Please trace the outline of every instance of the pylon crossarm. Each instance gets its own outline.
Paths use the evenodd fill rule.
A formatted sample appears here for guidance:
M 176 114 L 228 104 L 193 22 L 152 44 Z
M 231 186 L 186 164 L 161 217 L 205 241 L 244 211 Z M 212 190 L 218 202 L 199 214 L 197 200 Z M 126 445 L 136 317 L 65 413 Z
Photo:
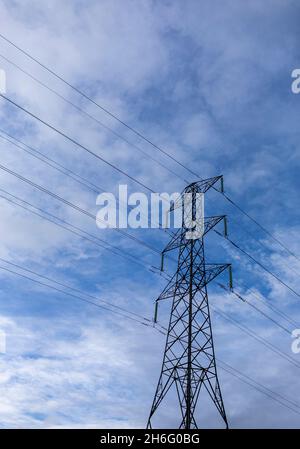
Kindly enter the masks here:
M 187 192 L 194 191 L 198 193 L 205 193 L 219 181 L 220 181 L 222 186 L 222 181 L 223 175 L 219 175 L 219 176 L 214 177 L 198 181 L 196 181 L 192 183 L 186 188 L 182 191 L 181 195 L 182 195 Z
M 225 214 L 220 216 L 218 216 L 206 217 L 204 220 L 204 231 L 203 236 L 205 235 L 220 222 L 226 218 Z
M 206 264 L 205 267 L 205 275 L 206 273 L 205 285 L 207 285 L 209 283 L 225 270 L 230 268 L 231 266 L 231 264 Z
M 177 230 L 177 231 L 165 248 L 162 253 L 165 253 L 174 249 L 177 249 L 182 243 L 184 244 L 188 243 L 189 240 L 185 238 L 185 230 L 181 228 Z M 227 217 L 224 215 L 220 216 L 205 217 L 204 220 L 204 225 L 203 236 L 206 234 L 213 228 L 221 221 L 225 219 Z M 184 240 L 183 242 L 181 241 Z
M 205 277 L 203 271 L 196 272 L 194 276 L 195 284 L 195 290 L 199 290 L 209 283 L 214 279 L 226 269 L 230 267 L 230 264 L 215 264 L 210 266 L 205 264 Z M 174 276 L 157 299 L 157 301 L 161 301 L 161 300 L 173 298 L 179 288 L 179 282 L 173 278 L 176 276 Z M 184 288 L 188 288 L 188 280 L 181 280 L 181 289 L 183 284 Z
M 176 208 L 181 207 L 182 203 L 182 199 L 184 194 L 189 192 L 194 191 L 198 193 L 205 193 L 219 181 L 220 181 L 221 185 L 220 192 L 223 192 L 223 175 L 218 176 L 194 182 L 189 185 L 188 188 L 183 189 L 178 198 L 171 206 L 169 210 L 170 212 L 175 210 Z

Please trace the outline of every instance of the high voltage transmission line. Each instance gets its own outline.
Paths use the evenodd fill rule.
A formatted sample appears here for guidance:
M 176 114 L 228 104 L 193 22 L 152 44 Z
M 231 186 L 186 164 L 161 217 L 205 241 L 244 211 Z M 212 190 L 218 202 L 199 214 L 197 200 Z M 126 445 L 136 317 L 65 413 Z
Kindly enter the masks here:
M 286 332 L 290 335 L 291 331 L 287 329 L 271 317 L 266 314 L 253 304 L 243 297 L 233 289 L 226 288 L 223 284 L 217 283 L 222 289 L 227 291 L 233 294 L 241 300 L 246 303 Z M 82 238 L 85 238 L 93 244 L 97 244 L 99 239 L 97 237 L 87 233 L 81 229 L 72 225 L 64 220 L 62 220 L 52 214 L 50 214 L 42 209 L 37 208 L 30 203 L 26 202 L 20 198 L 10 194 L 2 189 L 0 190 L 12 196 L 20 201 L 24 202 L 38 210 L 49 215 L 53 218 L 73 227 L 81 232 L 83 232 L 93 238 L 90 238 L 80 234 L 78 231 L 74 233 Z M 101 247 L 119 256 L 128 258 L 131 262 L 135 262 L 135 259 L 131 259 L 132 255 L 129 253 L 123 252 L 123 254 L 117 252 L 118 248 L 111 245 L 109 245 L 113 248 L 109 248 L 103 245 L 105 244 L 100 244 Z M 35 212 L 15 202 L 4 196 L 0 195 L 0 197 L 20 207 L 24 208 L 28 211 L 35 214 Z M 157 272 L 152 269 L 156 267 L 147 267 L 143 262 L 137 262 L 137 263 L 157 275 Z M 50 219 L 52 223 L 60 227 L 61 225 L 55 221 Z M 61 226 L 67 231 L 74 232 L 65 226 Z M 36 214 L 40 217 L 44 219 L 49 220 L 41 214 Z M 0 258 L 0 260 L 10 263 L 9 261 Z M 277 309 L 276 310 L 277 313 L 282 314 L 282 312 Z M 106 244 L 109 242 L 102 241 Z M 292 324 L 297 325 L 296 323 L 292 322 Z M 24 266 L 20 268 L 25 269 Z M 283 316 L 287 319 L 286 315 Z M 267 304 L 268 306 L 271 304 Z
M 184 376 L 181 385 L 182 392 L 186 388 L 190 388 L 191 391 L 186 399 L 186 405 L 183 404 L 184 397 L 179 397 L 183 416 L 181 426 L 185 428 L 197 427 L 197 425 L 194 416 L 194 411 L 196 404 L 196 398 L 200 392 L 196 389 L 206 380 L 200 377 L 198 381 L 195 378 L 194 372 L 191 376 L 190 383 L 190 387 L 188 387 L 188 381 Z M 224 407 L 220 394 L 220 388 L 217 376 L 215 371 L 216 385 L 216 395 L 214 399 L 214 402 L 224 419 L 227 426 L 227 420 Z M 158 388 L 149 419 L 149 424 L 151 427 L 151 420 L 152 416 L 155 412 L 158 405 L 162 401 L 161 390 L 164 391 L 162 384 L 162 380 L 160 380 Z M 1 165 L 0 168 L 9 173 L 14 175 L 19 179 L 26 182 L 35 187 L 47 193 L 50 193 L 46 189 L 42 188 L 31 181 L 12 171 Z M 267 347 L 271 348 L 277 354 L 284 356 L 281 352 L 273 348 L 273 345 L 267 343 Z M 214 353 L 212 353 L 212 357 L 210 364 L 214 361 L 213 365 L 215 368 L 215 362 Z M 12 273 L 16 273 L 4 267 L 0 267 L 0 268 Z M 257 339 L 266 345 L 263 339 L 259 338 Z M 61 290 L 54 287 L 56 291 L 62 292 Z M 78 297 L 78 295 L 70 294 L 74 297 Z M 181 347 L 184 341 L 184 339 L 180 343 Z M 186 357 L 186 349 L 184 352 L 184 357 Z M 193 391 L 192 385 L 194 385 L 195 391 Z M 28 276 L 20 275 L 23 277 L 28 278 Z M 87 302 L 91 302 L 84 299 L 80 298 Z M 54 194 L 50 191 L 51 196 Z M 207 351 L 204 352 L 207 356 Z M 191 355 L 193 352 L 191 348 Z M 288 360 L 290 358 L 284 357 Z M 249 335 L 252 335 L 248 332 Z M 188 367 L 184 369 L 188 369 Z M 179 375 L 178 379 L 180 379 Z
M 270 251 L 270 249 L 267 244 L 257 237 L 254 233 L 250 232 L 247 228 L 241 227 L 239 222 L 231 216 L 230 217 L 230 222 L 232 222 L 238 226 L 244 234 L 246 234 L 252 239 L 256 241 L 262 248 L 264 250 Z M 287 267 L 290 272 L 290 270 L 292 271 L 297 275 L 299 275 L 299 269 L 298 271 L 290 264 L 284 260 L 281 260 L 280 262 Z
M 0 188 L 0 191 L 20 202 L 24 204 L 20 204 L 4 195 L 0 195 L 0 197 L 8 202 L 17 206 L 55 225 L 96 245 L 120 257 L 122 257 L 148 270 L 158 275 L 158 268 L 154 266 L 145 264 L 147 263 L 139 257 L 111 244 L 107 241 L 96 236 L 67 221 L 60 218 L 53 214 L 38 207 L 27 201 Z M 42 213 L 36 212 L 29 208 L 32 208 Z M 164 272 L 159 275 L 164 277 Z
M 64 198 L 24 177 L 18 173 L 0 164 L 0 169 L 6 172 L 22 181 L 39 190 L 43 192 L 65 204 L 77 211 L 85 215 L 94 220 L 102 222 L 96 215 L 91 213 L 69 201 Z M 244 254 L 248 256 L 251 260 L 263 269 L 270 275 L 296 295 L 298 297 L 300 297 L 300 294 L 291 287 L 278 276 L 272 272 L 258 261 L 252 256 L 240 247 L 235 243 L 227 236 L 224 237 L 220 232 L 214 229 L 214 232 L 223 237 Z M 158 254 L 160 254 L 160 251 L 151 245 L 144 241 L 118 228 L 112 228 L 116 231 L 128 238 Z
M 218 181 L 216 177 L 187 185 L 182 195 L 192 195 L 188 210 L 182 205 L 182 226 L 163 251 L 163 255 L 168 252 L 175 250 L 178 254 L 178 265 L 175 273 L 156 301 L 155 322 L 157 318 L 157 307 L 160 300 L 172 299 L 171 311 L 162 366 L 148 421 L 147 428 L 156 428 L 159 421 L 159 414 L 166 397 L 174 393 L 177 399 L 177 410 L 172 414 L 177 418 L 179 429 L 193 429 L 198 428 L 196 414 L 198 401 L 201 393 L 205 389 L 228 429 L 228 423 L 218 378 L 207 290 L 207 284 L 213 280 L 225 270 L 231 269 L 230 264 L 206 264 L 204 252 L 204 236 L 225 217 L 213 217 L 204 224 L 204 228 L 200 236 L 188 238 L 187 234 L 190 228 L 187 224 L 185 218 L 188 214 L 191 223 L 196 223 L 197 195 L 206 193 Z
M 227 236 L 223 236 L 219 231 L 215 230 L 213 231 L 218 234 L 221 237 L 223 237 L 233 246 L 246 256 L 271 276 L 288 289 L 295 295 L 300 298 L 300 294 L 285 282 L 277 275 L 273 273 L 270 269 L 266 267 L 245 250 L 239 246 L 239 245 L 234 242 Z
M 15 147 L 21 150 L 54 169 L 59 172 L 66 176 L 67 176 L 94 193 L 99 194 L 99 191 L 105 192 L 105 188 L 96 185 L 77 173 L 76 173 L 48 156 L 45 155 L 40 151 L 27 144 L 21 140 L 16 138 L 12 136 L 8 133 L 0 128 L 0 138 L 8 142 Z M 173 234 L 166 229 L 162 228 L 160 222 L 157 221 L 158 229 L 171 235 Z M 122 204 L 117 198 L 115 202 Z M 11 138 L 5 137 L 5 135 Z M 18 142 L 19 144 L 15 143 Z M 23 145 L 24 147 L 20 146 Z
M 14 139 L 24 145 L 36 153 L 41 155 L 47 160 L 45 160 L 21 147 L 14 142 L 6 138 L 0 134 L 0 137 L 6 140 L 18 148 L 28 153 L 32 156 L 37 158 L 43 162 L 49 165 L 55 169 L 68 176 L 69 176 L 76 181 L 84 185 L 91 190 L 97 193 L 96 188 L 103 191 L 103 188 L 97 187 L 98 186 L 93 187 L 89 185 L 90 183 L 82 177 L 58 163 L 49 157 L 45 157 L 42 153 L 32 147 L 17 139 Z M 285 282 L 280 279 L 279 276 L 270 271 L 270 270 L 239 246 L 234 242 L 227 236 L 226 238 L 228 242 L 232 244 L 234 247 L 240 251 L 263 269 L 270 275 L 300 298 L 299 292 L 297 292 Z M 223 237 L 223 235 L 216 230 L 215 231 L 218 235 Z M 6 170 L 6 168 L 0 166 L 0 168 Z M 50 162 L 56 164 L 54 165 L 50 164 Z M 0 129 L 1 133 L 3 131 Z M 18 176 L 17 174 L 14 175 Z
M 15 138 L 4 131 L 0 129 L 0 131 L 14 139 L 18 142 L 25 146 L 36 154 L 33 154 L 27 150 L 4 136 L 0 136 L 2 138 L 6 140 L 18 148 L 26 152 L 32 156 L 37 158 L 43 162 L 64 174 L 64 175 L 69 176 L 76 181 L 93 191 L 97 193 L 99 189 L 103 191 L 103 188 L 92 184 L 79 175 L 53 160 L 34 148 L 26 144 L 20 140 Z M 299 297 L 300 297 L 299 293 L 282 280 L 275 274 L 257 260 L 243 249 L 241 248 L 227 236 L 227 240 L 237 249 L 257 264 L 269 274 L 273 277 L 279 282 Z M 216 229 L 215 231 L 217 234 L 223 237 Z M 37 154 L 43 156 L 40 158 Z
M 233 325 L 241 330 L 245 333 L 261 343 L 261 344 L 287 361 L 296 367 L 300 369 L 300 364 L 291 357 L 282 351 L 274 345 L 266 340 L 266 339 L 260 336 L 254 331 L 250 329 L 239 321 L 232 317 L 215 306 L 211 306 L 215 313 L 231 323 Z
M 21 110 L 45 125 L 65 138 L 86 151 L 99 159 L 118 171 L 120 171 L 124 174 L 130 179 L 141 185 L 149 191 L 154 193 L 153 189 L 137 180 L 133 177 L 109 162 L 75 140 L 58 129 L 21 106 L 15 102 L 4 95 L 0 94 L 1 97 Z M 259 261 L 257 261 L 250 255 L 245 251 L 237 246 L 232 240 L 228 239 L 229 242 L 246 255 L 259 265 L 272 276 L 278 280 L 282 284 L 292 291 L 296 295 L 300 297 L 299 293 L 295 291 L 295 290 L 273 273 L 267 268 L 262 265 Z M 9 172 L 13 173 L 8 169 L 0 165 L 0 168 Z M 21 179 L 21 175 L 15 174 L 17 176 Z M 214 190 L 219 190 L 214 187 L 213 186 Z M 130 236 L 131 239 L 136 237 Z M 144 242 L 145 245 L 149 246 L 148 244 Z M 26 180 L 27 183 L 31 181 Z M 122 230 L 117 230 L 120 232 Z M 124 234 L 131 235 L 126 233 Z
M 31 277 L 15 271 L 3 266 L 0 266 L 0 269 L 9 273 L 13 274 L 40 285 L 45 286 L 51 289 L 82 301 L 93 305 L 106 310 L 125 317 L 130 320 L 135 321 L 146 326 L 151 326 L 152 328 L 151 320 L 146 318 L 142 317 L 144 321 L 138 320 L 138 319 L 128 315 L 124 315 L 120 310 L 115 310 L 111 307 L 115 307 L 113 304 L 109 303 L 109 307 L 94 302 L 89 299 L 83 298 L 73 293 L 63 290 L 59 288 L 37 280 Z M 26 271 L 31 271 L 23 268 L 22 269 Z M 56 282 L 53 279 L 52 282 Z M 81 293 L 85 295 L 87 293 Z M 45 277 L 40 275 L 39 275 L 41 277 Z M 9 263 L 11 262 L 6 262 Z M 100 298 L 95 298 L 98 299 Z
M 295 327 L 300 327 L 299 323 L 298 323 L 290 317 L 280 310 L 277 307 L 272 304 L 271 303 L 271 302 L 261 295 L 259 295 L 254 291 L 250 289 L 246 286 L 248 289 L 251 295 L 253 296 L 261 302 L 267 307 L 271 309 L 274 313 L 276 313 L 282 317 L 280 318 L 282 318 L 290 324 Z M 264 300 L 264 301 L 261 300 L 265 299 Z
M 112 307 L 120 311 L 133 315 L 146 321 L 151 324 L 152 320 L 145 317 L 141 315 L 119 306 L 113 304 L 94 295 L 89 294 L 85 292 L 83 292 L 79 289 L 67 284 L 44 275 L 39 273 L 34 270 L 24 267 L 19 264 L 14 263 L 4 258 L 0 257 L 0 261 L 1 261 L 14 267 L 39 277 L 45 280 L 49 281 L 74 292 L 88 297 L 99 301 L 106 304 L 107 306 Z
M 194 399 L 196 394 L 198 397 L 198 393 L 194 392 L 190 394 L 190 400 L 189 398 L 190 403 L 189 407 L 185 406 L 182 410 L 186 410 L 186 413 L 189 413 L 189 417 L 183 418 L 182 425 L 186 428 L 195 427 L 197 426 L 193 416 L 195 403 L 193 404 Z M 35 187 L 39 188 L 43 191 L 50 193 L 47 190 L 33 183 L 29 180 L 10 170 L 3 166 L 0 166 L 3 170 L 8 171 L 8 173 L 12 174 L 16 176 L 20 179 L 26 182 Z M 214 401 L 216 405 L 223 417 L 226 424 L 227 421 L 224 408 L 221 397 L 219 392 L 215 399 Z M 151 414 L 153 414 L 156 410 L 157 404 L 154 403 Z M 217 390 L 219 391 L 219 386 L 217 377 L 216 376 L 217 386 Z M 185 380 L 183 380 L 183 383 L 180 388 L 184 388 L 185 384 Z M 279 354 L 281 353 L 273 349 L 274 352 Z M 159 396 L 156 401 L 160 402 Z M 194 374 L 193 376 L 193 382 L 195 382 Z M 158 389 L 156 395 L 160 394 Z M 273 345 L 268 344 L 268 348 L 269 347 Z M 6 270 L 7 271 L 13 272 L 11 270 Z M 181 397 L 180 401 L 184 400 Z M 263 341 L 260 338 L 259 341 Z M 161 382 L 158 388 L 160 388 Z M 76 211 L 77 209 L 75 205 Z M 202 383 L 203 379 L 202 381 L 199 383 Z M 180 406 L 183 407 L 183 405 Z M 215 366 L 215 361 L 214 364 Z
M 118 256 L 126 259 L 157 275 L 158 275 L 158 268 L 151 266 L 145 264 L 143 260 L 137 258 L 131 254 L 112 245 L 108 242 L 99 238 L 64 220 L 42 209 L 35 206 L 29 202 L 0 188 L 0 191 L 42 213 L 41 214 L 34 211 L 28 207 L 2 195 L 0 197 L 4 199 L 10 203 L 22 208 L 35 215 L 54 224 L 55 225 L 64 229 L 88 241 L 93 244 L 95 244 L 108 251 Z M 275 324 L 290 334 L 292 333 L 275 320 L 268 315 L 267 315 L 253 304 L 248 301 L 233 289 L 229 290 L 223 284 L 217 283 L 222 289 L 234 294 L 237 297 L 248 304 Z M 291 320 L 287 315 L 282 313 L 279 309 L 267 302 L 266 305 L 286 320 L 291 324 L 297 327 L 297 323 Z M 159 273 L 167 280 L 171 278 L 164 272 Z M 45 213 L 48 217 L 41 215 Z
M 250 302 L 245 298 L 234 290 L 233 288 L 231 289 L 226 288 L 223 284 L 219 283 L 218 282 L 219 287 L 225 290 L 233 295 L 251 307 L 266 318 L 273 322 L 276 325 L 283 330 L 290 336 L 292 331 L 288 329 L 277 321 L 264 312 L 254 304 Z
M 79 175 L 53 159 L 45 155 L 40 151 L 27 144 L 21 140 L 16 138 L 0 128 L 0 138 L 6 141 L 35 158 L 46 164 L 56 170 L 72 179 L 76 182 L 84 186 L 95 193 L 104 192 L 104 188 L 94 184 L 89 181 L 80 175 Z M 248 234 L 253 238 L 264 248 L 267 247 L 263 243 L 247 230 L 242 228 L 243 231 Z M 238 248 L 237 244 L 228 239 L 229 242 L 246 255 L 251 258 L 243 249 Z M 168 232 L 170 236 L 172 234 L 165 229 L 158 227 L 161 231 Z M 293 267 L 286 265 L 289 270 L 293 270 L 297 274 Z M 270 274 L 278 280 L 277 276 L 272 273 L 268 273 Z M 262 268 L 266 271 L 266 266 Z M 15 139 L 15 142 L 9 139 Z M 21 145 L 27 147 L 25 149 Z M 296 293 L 294 289 L 292 293 Z M 17 142 L 22 145 L 15 143 Z M 4 137 L 6 136 L 10 138 Z
M 75 143 L 75 141 L 68 136 L 63 133 L 59 130 L 48 123 L 44 121 L 27 110 L 6 97 L 2 96 L 7 100 L 27 113 L 45 125 L 49 127 L 53 130 L 59 133 L 59 134 Z M 28 73 L 11 61 L 4 56 L 0 55 L 1 56 L 10 63 L 15 66 L 22 71 L 45 87 L 49 89 L 66 101 L 85 114 L 85 111 L 79 108 L 74 104 L 63 97 L 55 91 L 44 84 Z M 251 219 L 263 230 L 268 233 L 268 235 L 273 237 L 277 243 L 280 243 L 285 249 L 289 251 L 288 248 L 285 247 L 266 230 L 256 221 L 254 220 L 238 206 L 236 205 L 240 211 L 244 213 Z M 216 190 L 223 194 L 226 199 L 235 205 L 233 201 L 229 198 L 227 196 L 223 190 Z M 153 190 L 143 184 L 139 181 L 134 178 L 135 183 L 136 182 L 144 187 L 149 190 L 153 192 Z M 113 130 L 108 127 L 106 127 L 109 130 L 114 133 L 118 137 L 124 139 L 128 144 L 133 145 L 125 139 L 120 135 L 113 132 Z M 112 166 L 108 161 L 101 159 L 102 161 L 110 165 L 118 171 L 120 171 L 119 167 Z M 121 170 L 121 172 L 131 179 L 133 179 L 131 176 Z M 80 144 L 78 145 L 90 152 L 91 151 L 87 149 Z M 94 117 L 87 114 L 91 118 L 93 118 L 97 121 Z M 178 177 L 180 177 L 176 173 L 172 172 Z M 257 238 L 256 240 L 262 245 L 262 244 Z M 289 253 L 295 257 L 296 257 L 293 253 Z M 105 127 L 100 121 L 99 123 Z M 292 267 L 289 268 L 295 271 Z M 168 168 L 165 165 L 164 168 Z M 136 147 L 142 151 L 140 148 Z M 156 159 L 155 161 L 159 163 Z M 250 234 L 247 230 L 246 232 Z M 25 145 L 23 141 L 24 146 Z
M 35 209 L 44 214 L 48 215 L 48 218 L 38 213 L 33 211 L 27 207 L 18 203 L 10 198 L 0 195 L 0 197 L 13 204 L 26 210 L 31 213 L 60 227 L 74 234 L 115 254 L 141 266 L 141 267 L 150 271 L 158 275 L 157 267 L 146 265 L 144 261 L 121 249 L 100 238 L 93 235 L 52 214 L 42 209 L 35 206 L 27 201 L 0 188 L 0 191 Z M 268 302 L 266 305 L 286 320 L 291 324 L 297 327 L 297 323 L 293 321 L 285 314 L 277 308 Z M 259 309 L 248 301 L 235 291 L 232 291 L 235 295 L 254 308 Z M 226 289 L 224 285 L 218 284 L 221 288 Z M 160 275 L 165 276 L 164 271 Z M 265 313 L 260 310 L 261 315 Z M 281 327 L 282 327 L 279 323 L 275 323 Z M 251 295 L 255 295 L 253 291 Z M 271 321 L 273 319 L 268 316 Z M 61 223 L 57 223 L 58 220 Z
M 186 165 L 181 162 L 160 146 L 156 144 L 142 133 L 133 127 L 106 108 L 94 100 L 88 95 L 68 81 L 63 77 L 50 68 L 26 51 L 2 34 L 0 32 L 0 38 L 15 48 L 59 80 L 70 88 L 75 92 L 97 107 L 109 116 L 125 127 L 141 139 L 187 171 L 194 176 L 201 179 L 198 173 L 191 169 Z M 227 201 L 231 203 L 236 208 L 278 244 L 287 252 L 300 262 L 300 258 L 283 243 L 240 206 L 234 201 L 223 191 L 219 191 Z
M 298 410 L 300 408 L 298 404 L 285 397 L 277 392 L 275 392 L 264 386 L 253 379 L 249 376 L 236 369 L 218 358 L 221 369 L 240 380 L 271 399 L 279 403 L 283 406 L 299 414 L 300 414 Z M 112 309 L 109 307 L 103 306 L 92 301 L 83 298 L 52 286 L 46 283 L 37 280 L 1 266 L 0 269 L 12 274 L 13 274 L 37 284 L 66 295 L 87 303 L 94 306 L 113 313 L 116 313 L 130 320 L 142 325 L 153 328 L 153 326 L 149 322 L 150 320 L 141 316 L 142 320 L 135 319 L 128 315 Z M 155 327 L 156 330 L 165 335 L 165 332 L 162 330 Z M 125 309 L 123 309 L 128 313 L 133 313 Z M 24 266 L 19 268 L 24 270 Z M 109 303 L 107 303 L 111 306 L 116 307 Z
M 0 169 L 22 181 L 46 194 L 67 205 L 73 209 L 91 218 L 97 222 L 103 223 L 103 220 L 99 219 L 96 215 L 91 213 L 84 209 L 71 202 L 49 190 L 34 182 L 29 179 L 24 177 L 18 173 L 12 170 L 7 167 L 0 164 Z M 121 234 L 139 244 L 149 249 L 156 254 L 160 254 L 160 251 L 151 245 L 144 241 L 126 232 L 119 228 L 110 228 L 113 230 Z
M 21 110 L 33 118 L 47 127 L 78 147 L 82 149 L 99 160 L 137 184 L 152 193 L 155 193 L 153 189 L 152 189 L 136 178 L 120 168 L 113 163 L 110 162 L 106 159 L 93 151 L 86 146 L 82 144 L 56 127 L 50 124 L 36 115 L 31 112 L 27 109 L 18 104 L 11 99 L 4 95 L 0 93 L 0 97 L 7 101 L 12 105 Z
M 288 399 L 278 393 L 273 391 L 267 387 L 259 383 L 249 376 L 234 368 L 228 364 L 222 361 L 218 358 L 218 362 L 221 369 L 238 379 L 242 382 L 268 397 L 273 400 L 279 403 L 285 407 L 300 415 L 299 409 L 299 405 Z
M 96 193 L 100 190 L 101 191 L 105 190 L 101 187 L 97 186 L 56 161 L 46 156 L 42 153 L 36 149 L 30 146 L 1 129 L 0 128 L 1 133 L 3 133 L 7 136 L 13 139 L 17 142 L 25 146 L 27 148 L 24 148 L 13 141 L 4 136 L 0 134 L 0 137 L 13 145 L 18 148 L 24 151 L 34 157 L 38 159 L 67 176 L 71 177 L 73 179 Z M 254 235 L 248 233 L 252 236 Z M 36 155 L 42 156 L 40 157 Z M 261 242 L 258 240 L 260 244 Z
M 152 320 L 123 307 L 115 305 L 94 295 L 88 294 L 72 286 L 56 280 L 48 276 L 46 276 L 34 270 L 25 267 L 19 264 L 10 261 L 4 258 L 0 257 L 0 261 L 26 272 L 34 275 L 44 280 L 46 280 L 59 286 L 86 297 L 99 301 L 109 307 L 116 309 L 120 312 L 124 312 L 129 315 L 132 315 L 143 320 L 143 322 L 137 321 L 142 324 L 146 323 L 153 325 L 153 321 Z M 295 364 L 300 368 L 300 365 L 291 358 L 287 356 L 278 349 L 263 338 L 258 336 L 256 332 L 252 331 L 248 328 L 230 317 L 225 312 L 220 312 L 215 306 L 211 307 L 216 310 L 216 313 L 231 321 L 249 335 L 256 339 L 261 343 L 287 360 Z M 9 270 L 0 265 L 0 269 L 8 271 L 13 274 L 23 277 L 23 275 L 15 271 Z M 78 299 L 81 299 L 86 302 L 89 302 L 93 305 L 101 307 L 102 306 L 94 302 L 87 301 L 77 295 L 71 295 Z M 167 330 L 160 323 L 156 322 L 154 326 L 158 326 L 162 329 Z M 51 285 L 39 282 L 40 284 L 53 289 Z M 61 293 L 69 294 L 68 292 L 54 288 L 57 291 Z M 24 278 L 36 282 L 33 278 L 26 276 Z M 116 311 L 104 307 L 106 310 L 114 312 Z M 219 284 L 223 288 L 227 289 L 223 285 Z M 266 318 L 271 319 L 270 317 L 266 316 Z M 125 317 L 128 318 L 127 314 Z
M 279 403 L 283 406 L 299 414 L 300 414 L 298 410 L 300 406 L 296 403 L 278 393 L 273 391 L 259 383 L 249 376 L 245 374 L 218 358 L 218 362 L 221 368 L 222 369 L 231 375 L 237 378 L 242 382 L 246 384 L 275 401 Z M 56 288 L 50 285 L 9 269 L 0 266 L 1 269 L 11 274 L 13 274 L 37 284 L 74 298 L 110 312 L 119 314 L 128 319 L 148 327 L 154 328 L 164 335 L 163 327 L 159 329 L 148 323 L 148 319 L 144 317 L 141 321 L 133 318 L 125 314 L 119 313 L 114 310 L 78 296 Z M 126 312 L 131 313 L 130 311 L 126 310 Z
M 154 162 L 160 166 L 174 176 L 188 184 L 188 181 L 180 175 L 158 160 L 154 158 L 149 154 L 141 148 L 134 143 L 130 141 L 120 134 L 102 122 L 94 116 L 78 106 L 74 103 L 59 93 L 54 89 L 50 87 L 35 77 L 15 63 L 4 56 L 5 55 L 0 54 L 0 57 L 13 66 L 19 70 L 27 76 L 33 80 L 65 102 L 70 105 L 83 115 L 84 115 L 93 121 L 112 134 L 117 138 L 123 140 L 126 144 L 135 149 L 144 155 L 144 157 Z

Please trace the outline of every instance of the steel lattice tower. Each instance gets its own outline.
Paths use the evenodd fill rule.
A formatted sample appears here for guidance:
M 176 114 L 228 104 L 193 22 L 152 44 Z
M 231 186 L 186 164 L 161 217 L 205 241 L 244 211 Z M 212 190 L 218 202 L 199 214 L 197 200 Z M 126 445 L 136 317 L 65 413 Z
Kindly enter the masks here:
M 176 393 L 179 403 L 179 428 L 184 429 L 198 428 L 195 416 L 195 410 L 201 390 L 205 389 L 224 421 L 227 429 L 228 425 L 217 373 L 207 290 L 207 284 L 225 270 L 229 269 L 231 287 L 231 264 L 205 264 L 204 237 L 210 230 L 220 222 L 224 221 L 225 227 L 224 231 L 227 235 L 225 216 L 204 218 L 202 235 L 195 239 L 187 239 L 187 229 L 184 223 L 171 240 L 162 253 L 162 270 L 163 268 L 163 257 L 168 251 L 175 250 L 179 251 L 177 270 L 157 300 L 154 322 L 157 318 L 157 305 L 160 300 L 172 298 L 172 305 L 161 372 L 149 417 L 147 428 L 152 428 L 154 415 L 167 394 L 173 389 Z M 196 193 L 204 193 L 221 180 L 221 190 L 223 190 L 223 180 L 221 176 L 189 184 L 182 193 L 192 193 L 191 212 L 193 220 L 195 216 L 196 200 Z

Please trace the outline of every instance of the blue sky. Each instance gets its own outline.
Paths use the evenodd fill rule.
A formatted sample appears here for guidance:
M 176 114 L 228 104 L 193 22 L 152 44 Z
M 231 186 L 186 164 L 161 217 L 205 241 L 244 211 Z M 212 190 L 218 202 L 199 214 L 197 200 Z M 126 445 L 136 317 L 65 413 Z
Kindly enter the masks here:
M 227 193 L 298 255 L 299 121 L 300 96 L 291 92 L 291 72 L 299 66 L 299 4 L 295 1 L 192 1 L 113 1 L 53 1 L 0 1 L 0 32 L 75 85 L 193 169 L 203 178 L 223 174 Z M 8 427 L 145 427 L 159 373 L 165 337 L 156 331 L 62 294 L 56 293 L 1 270 L 0 327 L 7 336 L 7 353 L 0 355 L 0 426 Z M 148 317 L 153 314 L 153 302 L 165 285 L 165 279 L 77 237 L 1 199 L 0 256 L 110 302 Z M 8 96 L 159 192 L 182 191 L 183 181 L 141 155 L 135 148 L 114 136 L 12 66 L 0 56 L 0 67 L 6 71 Z M 259 382 L 296 402 L 299 389 L 299 369 L 266 348 L 220 317 L 213 309 L 212 316 L 217 356 Z M 0 128 L 22 140 L 105 190 L 115 192 L 119 183 L 128 183 L 131 193 L 139 187 L 0 99 Z M 218 237 L 209 236 L 207 256 L 209 262 L 232 262 L 236 287 L 243 295 L 277 320 L 282 320 L 250 294 L 249 286 L 300 324 L 299 299 Z M 219 369 L 219 375 L 229 422 L 232 427 L 299 427 L 299 416 Z M 228 214 L 230 236 L 297 290 L 299 263 L 215 193 L 210 192 L 205 200 L 207 214 Z M 143 259 L 147 265 L 159 266 L 159 256 L 112 231 L 97 229 L 95 222 L 1 171 L 0 187 Z M 93 213 L 97 213 L 96 194 L 0 139 L 1 163 Z M 82 98 L 0 38 L 0 53 L 46 84 L 189 181 L 196 180 L 184 170 Z M 291 336 L 211 284 L 209 291 L 211 304 L 254 330 L 299 363 L 299 356 L 291 352 Z M 162 250 L 169 240 L 160 230 L 147 229 L 130 232 Z M 211 427 L 219 424 L 212 412 L 199 402 L 199 424 Z M 163 425 L 171 427 L 176 423 L 171 402 L 163 411 Z M 166 324 L 170 303 L 161 306 L 161 319 Z M 248 236 L 242 229 L 252 232 L 264 247 Z

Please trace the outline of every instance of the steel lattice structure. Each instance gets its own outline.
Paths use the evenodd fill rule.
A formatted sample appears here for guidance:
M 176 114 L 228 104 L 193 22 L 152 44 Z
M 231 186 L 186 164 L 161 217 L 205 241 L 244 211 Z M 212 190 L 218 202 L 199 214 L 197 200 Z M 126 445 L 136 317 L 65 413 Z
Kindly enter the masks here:
M 224 221 L 226 234 L 226 218 L 222 216 L 205 218 L 202 237 L 194 239 L 186 239 L 186 233 L 187 229 L 184 223 L 171 240 L 164 250 L 162 256 L 162 270 L 163 268 L 163 257 L 168 251 L 175 250 L 179 251 L 177 270 L 159 297 L 156 302 L 155 321 L 157 317 L 157 306 L 159 301 L 169 298 L 173 298 L 169 324 L 161 372 L 149 417 L 147 428 L 152 428 L 155 413 L 167 394 L 171 389 L 175 389 L 179 403 L 180 414 L 178 422 L 181 429 L 189 429 L 198 428 L 195 416 L 195 409 L 202 389 L 206 390 L 228 428 L 228 424 L 217 374 L 216 363 L 207 290 L 207 284 L 225 270 L 229 268 L 231 284 L 231 264 L 205 264 L 204 239 L 206 234 L 220 222 Z M 192 193 L 191 212 L 194 218 L 196 205 L 195 193 L 204 193 L 221 180 L 221 189 L 223 189 L 222 177 L 216 177 L 193 183 L 186 187 L 182 193 Z

